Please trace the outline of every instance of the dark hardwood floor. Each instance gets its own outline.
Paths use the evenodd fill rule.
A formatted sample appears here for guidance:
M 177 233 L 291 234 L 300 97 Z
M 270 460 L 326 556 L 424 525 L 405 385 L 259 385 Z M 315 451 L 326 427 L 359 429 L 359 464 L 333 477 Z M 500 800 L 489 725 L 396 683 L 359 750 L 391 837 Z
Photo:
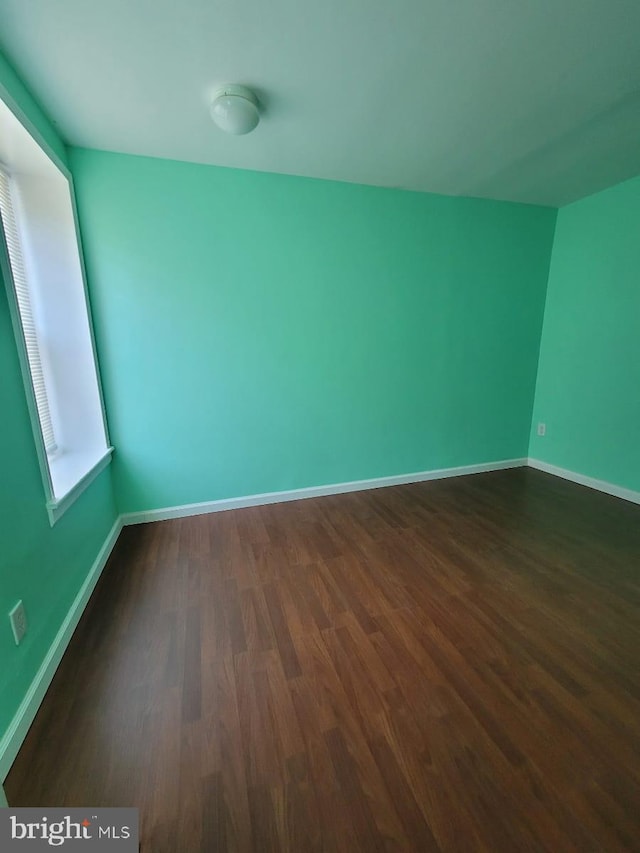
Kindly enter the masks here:
M 640 507 L 534 471 L 519 469 L 125 528 L 5 785 L 11 806 L 131 805 L 140 807 L 143 851 L 181 853 L 204 851 L 514 851 L 640 851 Z

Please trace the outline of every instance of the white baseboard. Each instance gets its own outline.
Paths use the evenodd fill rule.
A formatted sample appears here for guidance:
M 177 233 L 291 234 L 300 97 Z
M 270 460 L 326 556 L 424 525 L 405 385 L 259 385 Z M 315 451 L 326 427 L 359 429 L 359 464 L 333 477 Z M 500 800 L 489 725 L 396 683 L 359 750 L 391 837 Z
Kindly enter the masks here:
M 123 525 L 129 525 L 191 516 L 229 510 L 338 494 L 344 493 L 426 481 L 526 466 L 527 458 L 520 458 L 485 463 L 370 479 L 347 482 L 276 492 L 265 493 L 220 500 L 161 508 L 154 510 L 126 513 L 121 516 Z
M 99 552 L 84 582 L 70 608 L 38 671 L 7 730 L 0 741 L 0 781 L 5 779 L 41 703 L 95 586 L 122 529 L 122 520 L 118 517 Z
M 635 491 L 618 486 L 614 484 L 577 473 L 530 457 L 527 461 L 528 466 L 579 484 L 640 505 L 640 492 Z

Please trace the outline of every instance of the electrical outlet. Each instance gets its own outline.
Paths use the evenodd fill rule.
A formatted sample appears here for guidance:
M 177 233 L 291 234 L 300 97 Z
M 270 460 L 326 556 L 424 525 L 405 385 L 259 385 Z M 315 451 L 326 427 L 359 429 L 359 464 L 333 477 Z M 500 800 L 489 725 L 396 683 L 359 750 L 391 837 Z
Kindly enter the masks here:
M 546 433 L 546 424 L 542 422 L 539 422 L 537 428 L 537 435 L 543 437 L 544 437 Z
M 25 610 L 22 600 L 19 600 L 9 613 L 9 619 L 13 633 L 16 645 L 20 644 L 27 630 L 27 623 Z

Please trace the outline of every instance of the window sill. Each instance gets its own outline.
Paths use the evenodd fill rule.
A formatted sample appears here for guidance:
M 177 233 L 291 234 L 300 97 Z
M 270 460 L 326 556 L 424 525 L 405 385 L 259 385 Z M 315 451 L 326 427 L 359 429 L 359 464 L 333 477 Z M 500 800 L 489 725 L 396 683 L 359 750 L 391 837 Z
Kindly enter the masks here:
M 110 462 L 113 448 L 109 447 L 102 454 L 88 453 L 80 453 L 64 454 L 57 458 L 49 461 L 50 472 L 55 485 L 56 496 L 47 502 L 46 506 L 51 526 L 53 526 L 66 511 L 107 466 Z

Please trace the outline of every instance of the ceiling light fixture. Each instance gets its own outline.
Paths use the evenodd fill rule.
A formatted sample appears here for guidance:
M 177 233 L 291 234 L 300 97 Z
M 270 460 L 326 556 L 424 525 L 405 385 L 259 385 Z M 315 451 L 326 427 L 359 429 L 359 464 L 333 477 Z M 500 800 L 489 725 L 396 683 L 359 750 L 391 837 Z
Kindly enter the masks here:
M 241 135 L 249 133 L 257 126 L 259 119 L 258 103 L 254 94 L 244 86 L 230 84 L 223 87 L 216 92 L 210 109 L 212 119 L 221 130 L 234 135 Z

